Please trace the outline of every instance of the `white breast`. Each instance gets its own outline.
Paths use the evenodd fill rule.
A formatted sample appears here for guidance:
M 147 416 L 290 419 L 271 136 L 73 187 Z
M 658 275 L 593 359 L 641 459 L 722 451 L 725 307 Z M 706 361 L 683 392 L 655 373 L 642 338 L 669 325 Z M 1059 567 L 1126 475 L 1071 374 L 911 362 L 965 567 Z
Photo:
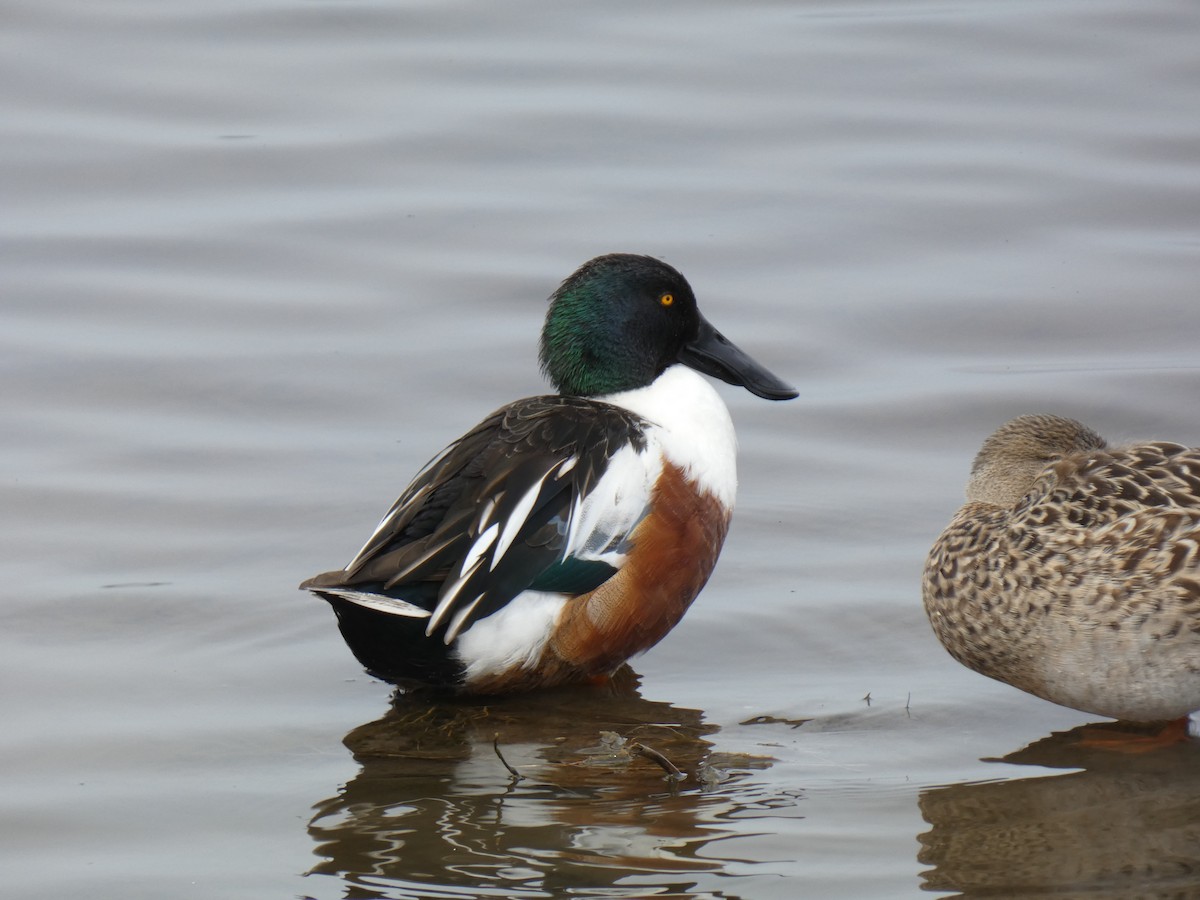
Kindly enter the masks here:
M 669 367 L 650 386 L 596 398 L 626 408 L 653 423 L 647 434 L 648 441 L 658 445 L 664 458 L 684 470 L 687 477 L 709 492 L 728 510 L 732 510 L 736 495 L 736 435 L 727 409 L 717 392 L 704 376 L 683 365 Z

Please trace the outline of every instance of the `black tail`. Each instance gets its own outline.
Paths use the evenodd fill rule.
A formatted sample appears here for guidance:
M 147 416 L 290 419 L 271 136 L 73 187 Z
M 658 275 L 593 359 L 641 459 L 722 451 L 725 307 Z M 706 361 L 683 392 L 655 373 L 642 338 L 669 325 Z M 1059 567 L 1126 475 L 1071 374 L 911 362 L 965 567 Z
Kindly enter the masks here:
M 363 607 L 343 598 L 316 590 L 317 594 L 330 603 L 336 614 L 342 636 L 358 660 L 371 675 L 382 680 L 401 685 L 416 682 L 434 687 L 455 688 L 461 686 L 465 669 L 438 635 L 425 636 L 428 619 L 395 615 Z

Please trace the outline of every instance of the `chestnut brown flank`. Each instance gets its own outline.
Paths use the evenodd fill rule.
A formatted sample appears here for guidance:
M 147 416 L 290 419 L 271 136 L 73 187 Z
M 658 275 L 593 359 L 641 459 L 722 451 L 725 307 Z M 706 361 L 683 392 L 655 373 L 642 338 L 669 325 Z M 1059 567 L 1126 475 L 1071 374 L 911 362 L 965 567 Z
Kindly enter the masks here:
M 730 515 L 711 494 L 699 495 L 679 467 L 666 463 L 651 500 L 651 511 L 631 534 L 629 559 L 615 576 L 591 593 L 578 596 L 567 604 L 540 661 L 531 669 L 511 671 L 472 684 L 472 690 L 482 693 L 506 691 L 579 680 L 612 672 L 631 656 L 646 650 L 663 638 L 680 620 L 713 571 L 730 523 Z
M 628 658 L 653 646 L 677 624 L 712 573 L 728 528 L 729 516 L 711 495 L 699 496 L 680 468 L 666 463 L 651 500 L 651 511 L 633 532 L 628 562 L 617 575 L 588 595 L 577 597 L 566 606 L 549 648 L 559 658 L 591 674 L 611 671 Z

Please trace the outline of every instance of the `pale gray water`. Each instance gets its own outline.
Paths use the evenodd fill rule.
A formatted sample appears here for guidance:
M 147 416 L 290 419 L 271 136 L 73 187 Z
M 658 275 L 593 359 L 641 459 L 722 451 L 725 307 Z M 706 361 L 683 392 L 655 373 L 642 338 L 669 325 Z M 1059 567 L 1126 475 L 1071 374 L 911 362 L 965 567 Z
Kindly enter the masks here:
M 0 767 L 3 892 L 21 898 L 581 896 L 898 898 L 934 891 L 972 896 L 1200 897 L 1200 755 L 1191 745 L 1138 761 L 1079 755 L 1060 740 L 993 762 L 1087 719 L 962 670 L 933 641 L 919 605 L 923 553 L 959 503 L 970 458 L 990 429 L 1017 412 L 1052 411 L 1079 417 L 1113 440 L 1153 436 L 1200 444 L 1197 343 L 1200 332 L 1200 8 L 1190 2 L 766 3 L 374 3 L 158 1 L 117 3 L 9 2 L 0 31 L 0 381 L 5 437 L 0 443 Z M 359 672 L 324 605 L 294 590 L 301 578 L 345 562 L 407 480 L 430 455 L 502 402 L 541 390 L 534 349 L 546 294 L 581 261 L 611 249 L 654 253 L 683 270 L 712 322 L 802 390 L 800 400 L 778 406 L 722 386 L 742 438 L 740 508 L 716 576 L 680 628 L 638 662 L 640 698 L 572 694 L 451 710 L 389 709 L 389 689 Z M 710 752 L 731 778 L 706 790 L 690 781 L 672 796 L 651 764 L 582 766 L 602 729 L 638 734 L 694 768 Z M 489 745 L 496 732 L 527 780 L 513 787 Z M 432 715 L 441 741 L 411 745 Z

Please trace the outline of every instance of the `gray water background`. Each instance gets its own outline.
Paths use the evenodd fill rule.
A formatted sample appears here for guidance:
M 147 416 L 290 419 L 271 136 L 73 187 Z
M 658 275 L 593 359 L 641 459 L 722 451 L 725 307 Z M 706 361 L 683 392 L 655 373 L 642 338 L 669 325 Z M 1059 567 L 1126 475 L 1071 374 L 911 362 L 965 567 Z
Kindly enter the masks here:
M 0 866 L 6 896 L 28 898 L 667 897 L 1200 896 L 1200 758 L 1191 746 L 1131 760 L 1085 754 L 1053 734 L 1090 721 L 959 668 L 934 641 L 919 605 L 924 552 L 960 502 L 969 461 L 986 433 L 1012 415 L 1046 410 L 1078 417 L 1114 441 L 1149 436 L 1199 444 L 1200 7 L 1184 1 L 635 3 L 16 1 L 0 10 L 0 680 Z M 306 576 L 345 563 L 420 464 L 502 402 L 545 390 L 535 362 L 544 298 L 582 260 L 614 250 L 656 254 L 683 270 L 715 325 L 801 389 L 798 401 L 774 405 L 722 385 L 741 438 L 739 510 L 716 575 L 680 627 L 635 665 L 641 686 L 619 698 L 578 692 L 453 711 L 391 707 L 388 687 L 365 676 L 338 638 L 330 610 L 294 588 Z M 585 765 L 603 730 L 636 735 L 692 764 L 693 778 L 672 792 L 653 764 Z M 432 716 L 448 715 L 441 745 L 405 744 Z M 527 781 L 513 786 L 490 746 L 494 733 Z M 707 786 L 693 776 L 706 758 L 719 770 Z

